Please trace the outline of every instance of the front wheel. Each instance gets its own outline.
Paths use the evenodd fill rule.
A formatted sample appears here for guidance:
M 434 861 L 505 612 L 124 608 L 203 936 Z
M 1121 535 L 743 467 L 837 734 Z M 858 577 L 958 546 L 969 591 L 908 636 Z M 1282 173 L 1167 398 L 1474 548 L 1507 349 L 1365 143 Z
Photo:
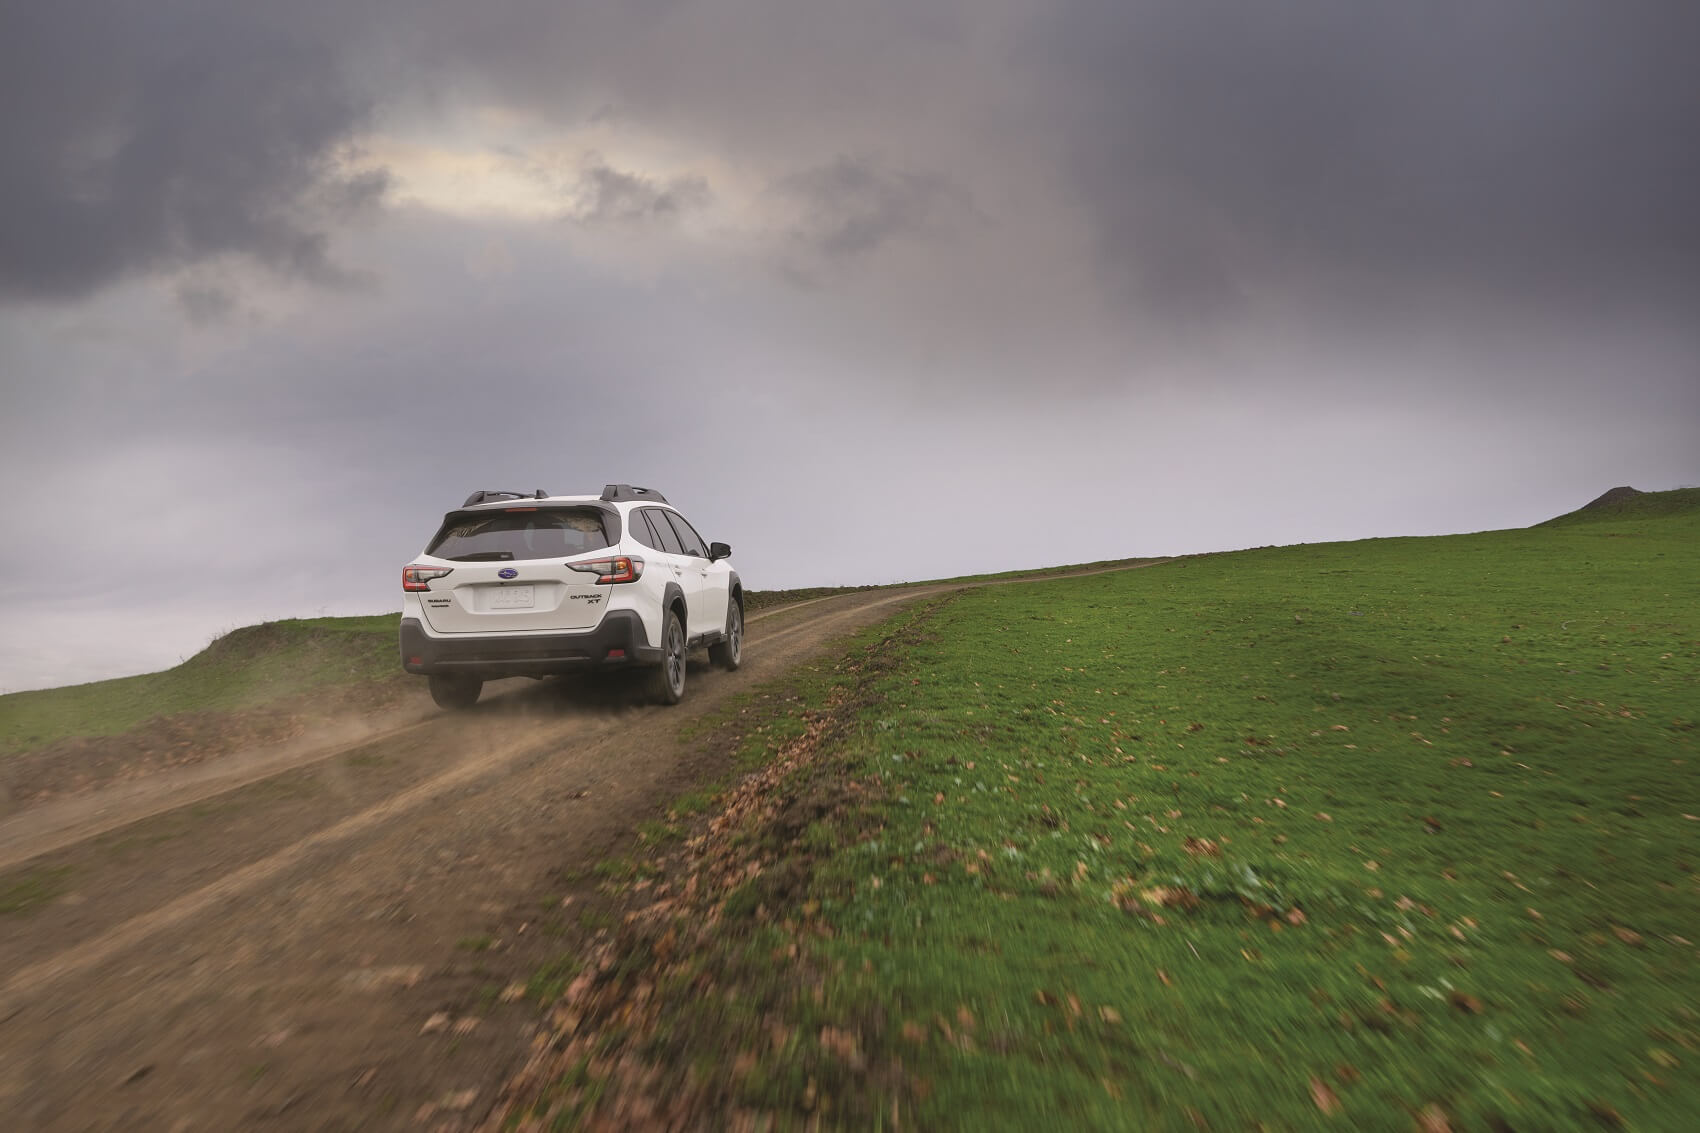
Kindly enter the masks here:
M 712 662 L 723 667 L 729 671 L 737 670 L 741 664 L 741 648 L 743 632 L 743 618 L 741 606 L 734 597 L 729 604 L 724 640 L 709 647 L 709 654 Z
M 483 682 L 480 678 L 458 675 L 430 675 L 428 679 L 430 695 L 439 707 L 451 710 L 464 710 L 473 706 L 479 698 Z
M 665 706 L 679 703 L 683 695 L 686 671 L 686 648 L 684 631 L 676 612 L 670 608 L 664 615 L 662 631 L 662 661 L 651 679 L 651 692 L 654 699 Z

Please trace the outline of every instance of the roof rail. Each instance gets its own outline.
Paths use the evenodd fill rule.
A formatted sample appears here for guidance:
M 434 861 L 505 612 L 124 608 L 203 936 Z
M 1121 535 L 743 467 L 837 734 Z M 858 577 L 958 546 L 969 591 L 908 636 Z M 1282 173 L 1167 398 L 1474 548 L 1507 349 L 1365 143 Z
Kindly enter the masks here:
M 482 490 L 474 491 L 466 500 L 462 507 L 470 507 L 481 503 L 531 498 L 542 499 L 546 498 L 548 494 L 545 490 L 539 489 L 533 494 L 494 490 Z
M 667 503 L 666 498 L 657 490 L 625 484 L 606 484 L 599 499 L 609 502 L 640 500 Z

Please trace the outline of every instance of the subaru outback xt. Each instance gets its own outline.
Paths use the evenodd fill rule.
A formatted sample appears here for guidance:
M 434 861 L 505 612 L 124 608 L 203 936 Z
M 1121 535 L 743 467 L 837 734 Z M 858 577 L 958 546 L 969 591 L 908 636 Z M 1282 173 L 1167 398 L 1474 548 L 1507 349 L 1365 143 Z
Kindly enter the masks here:
M 683 696 L 688 650 L 706 645 L 713 661 L 731 670 L 740 667 L 743 630 L 743 592 L 726 543 L 707 544 L 658 491 L 621 484 L 607 486 L 598 497 L 478 491 L 447 516 L 420 556 L 402 570 L 404 601 L 400 630 L 400 654 L 405 671 L 427 676 L 433 700 L 443 708 L 462 709 L 476 703 L 484 681 L 513 676 L 541 677 L 590 669 L 646 669 L 653 698 L 675 705 Z

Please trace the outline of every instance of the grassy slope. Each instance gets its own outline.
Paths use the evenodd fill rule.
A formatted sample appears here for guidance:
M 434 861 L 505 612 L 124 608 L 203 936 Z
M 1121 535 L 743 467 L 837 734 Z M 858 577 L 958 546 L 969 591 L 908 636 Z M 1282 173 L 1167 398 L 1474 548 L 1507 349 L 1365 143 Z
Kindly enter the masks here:
M 399 672 L 395 652 L 397 614 L 346 618 L 293 619 L 240 628 L 215 640 L 207 648 L 176 667 L 161 672 L 53 689 L 0 695 L 0 756 L 38 747 L 72 736 L 101 736 L 121 733 L 157 716 L 200 711 L 230 711 L 254 706 L 328 686 L 386 679 Z
M 1586 507 L 1544 522 L 1537 527 L 1558 527 L 1592 523 L 1612 523 L 1691 513 L 1700 509 L 1700 488 L 1686 488 L 1656 492 L 1645 492 L 1629 498 L 1594 507 Z
M 1022 569 L 989 574 L 971 575 L 935 580 L 940 583 L 958 582 L 1039 580 L 1061 575 L 1107 571 L 1123 567 L 1129 567 L 1162 561 L 1154 558 L 1131 558 L 1114 560 L 1102 560 L 1085 563 L 1060 565 L 1053 567 Z
M 934 1085 L 920 1112 L 923 1127 L 1022 1128 L 1062 1113 L 1096 1127 L 1186 1127 L 1192 1110 L 1211 1125 L 1302 1125 L 1337 1107 L 1354 1127 L 1405 1127 L 1428 1105 L 1473 1128 L 1502 1117 L 1514 1127 L 1565 1127 L 1620 1112 L 1647 1128 L 1675 1128 L 1700 1106 L 1700 965 L 1683 934 L 1700 922 L 1695 869 L 1700 628 L 1692 600 L 1700 517 L 1692 511 L 1658 520 L 1596 521 L 1565 530 L 1291 548 L 1218 556 L 1136 574 L 965 595 L 932 625 L 939 640 L 912 655 L 853 753 L 896 794 L 884 835 L 819 872 L 840 936 L 831 950 L 851 975 L 830 991 L 852 1018 L 878 1004 L 932 1034 L 905 1058 Z M 929 1021 L 961 1013 L 980 1021 L 974 1050 L 944 1041 Z
M 669 1066 L 693 1057 L 692 1088 L 790 1123 L 872 1127 L 896 1105 L 910 1127 L 946 1129 L 1115 1128 L 1684 1128 L 1700 1103 L 1700 965 L 1696 965 L 1700 624 L 1692 599 L 1700 512 L 1547 529 L 1261 550 L 1189 559 L 1138 572 L 966 592 L 942 608 L 907 648 L 851 679 L 863 708 L 813 772 L 798 773 L 777 809 L 821 815 L 799 835 L 780 826 L 731 834 L 733 845 L 795 840 L 711 915 L 673 928 L 690 945 L 684 970 L 636 976 L 660 1017 L 634 1047 Z M 749 737 L 758 753 L 810 725 L 794 708 Z M 597 1098 L 595 1061 L 562 1079 L 554 1097 Z M 621 1049 L 607 1030 L 595 1048 Z

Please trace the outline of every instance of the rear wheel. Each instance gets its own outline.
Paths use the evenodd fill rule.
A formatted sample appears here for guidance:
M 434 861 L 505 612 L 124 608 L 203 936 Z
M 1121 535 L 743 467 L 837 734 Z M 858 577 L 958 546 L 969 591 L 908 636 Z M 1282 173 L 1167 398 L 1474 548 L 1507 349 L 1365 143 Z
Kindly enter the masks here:
M 680 702 L 684 691 L 686 668 L 686 647 L 684 631 L 676 611 L 669 609 L 664 614 L 662 630 L 662 662 L 651 677 L 651 691 L 653 698 L 661 704 L 672 705 Z
M 741 648 L 743 632 L 743 621 L 742 608 L 736 598 L 731 598 L 729 602 L 725 636 L 723 641 L 709 647 L 710 660 L 730 671 L 738 669 L 741 663 Z
M 429 675 L 428 680 L 431 697 L 439 707 L 451 710 L 464 710 L 473 706 L 479 698 L 483 682 L 480 678 L 458 675 Z

